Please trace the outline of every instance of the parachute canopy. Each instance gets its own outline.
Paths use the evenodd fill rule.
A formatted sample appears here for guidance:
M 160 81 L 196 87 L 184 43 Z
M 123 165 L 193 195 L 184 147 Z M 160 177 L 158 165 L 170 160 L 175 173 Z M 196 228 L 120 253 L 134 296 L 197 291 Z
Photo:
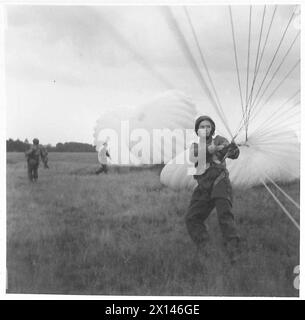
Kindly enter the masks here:
M 101 147 L 103 142 L 108 138 L 108 143 L 112 153 L 112 158 L 117 159 L 115 163 L 122 164 L 130 164 L 122 162 L 130 156 L 131 164 L 150 164 L 166 163 L 187 147 L 187 142 L 194 138 L 193 131 L 194 121 L 196 114 L 196 107 L 189 97 L 182 93 L 177 91 L 168 91 L 159 95 L 154 99 L 130 111 L 128 116 L 119 110 L 104 113 L 98 120 L 94 132 L 94 143 L 98 151 Z M 186 136 L 187 130 L 193 134 Z

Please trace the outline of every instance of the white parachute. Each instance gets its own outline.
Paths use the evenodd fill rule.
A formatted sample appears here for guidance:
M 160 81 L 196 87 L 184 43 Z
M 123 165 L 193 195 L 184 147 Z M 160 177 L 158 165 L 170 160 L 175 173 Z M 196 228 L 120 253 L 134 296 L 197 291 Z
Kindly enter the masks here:
M 181 92 L 170 90 L 159 95 L 154 99 L 134 109 L 129 109 L 127 115 L 126 110 L 118 109 L 104 113 L 98 120 L 94 129 L 94 144 L 99 151 L 103 143 L 107 138 L 110 151 L 115 154 L 111 155 L 117 164 L 122 164 L 123 157 L 130 157 L 131 164 L 151 164 L 166 163 L 186 148 L 187 144 L 193 137 L 186 137 L 186 129 L 192 129 L 194 125 L 194 119 L 196 115 L 196 108 L 191 99 Z M 172 133 L 176 130 L 180 130 L 177 135 L 173 137 Z

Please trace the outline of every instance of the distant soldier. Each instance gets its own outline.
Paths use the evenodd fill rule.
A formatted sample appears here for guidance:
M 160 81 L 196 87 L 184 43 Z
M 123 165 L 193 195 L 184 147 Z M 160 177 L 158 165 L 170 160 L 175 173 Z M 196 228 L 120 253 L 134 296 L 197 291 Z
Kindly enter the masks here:
M 33 138 L 33 145 L 31 145 L 30 149 L 25 152 L 26 160 L 27 158 L 28 170 L 28 177 L 31 182 L 37 182 L 38 178 L 38 169 L 40 161 L 40 157 L 45 167 L 45 168 L 49 168 L 48 163 L 48 153 L 46 149 L 41 145 L 39 145 L 39 140 L 35 138 L 34 140 Z
M 98 160 L 100 164 L 100 166 L 96 171 L 96 173 L 97 175 L 103 172 L 106 174 L 107 174 L 108 170 L 107 163 L 108 165 L 108 158 L 111 159 L 108 148 L 108 143 L 106 142 L 103 143 L 103 147 L 98 153 Z

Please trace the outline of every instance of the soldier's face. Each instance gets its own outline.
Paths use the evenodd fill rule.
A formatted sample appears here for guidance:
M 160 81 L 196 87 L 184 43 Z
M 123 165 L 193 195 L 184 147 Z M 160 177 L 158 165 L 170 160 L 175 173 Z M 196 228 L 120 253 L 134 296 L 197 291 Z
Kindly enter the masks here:
M 208 137 L 211 133 L 212 129 L 212 127 L 211 123 L 207 120 L 203 120 L 199 125 L 198 133 L 199 132 L 204 134 L 206 134 L 204 135 Z

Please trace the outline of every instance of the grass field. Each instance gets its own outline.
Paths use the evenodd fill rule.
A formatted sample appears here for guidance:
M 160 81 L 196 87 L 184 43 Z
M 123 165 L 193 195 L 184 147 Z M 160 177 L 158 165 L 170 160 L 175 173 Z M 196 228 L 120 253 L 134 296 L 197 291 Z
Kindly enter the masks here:
M 204 262 L 196 254 L 195 248 L 186 231 L 184 217 L 191 195 L 189 191 L 174 192 L 160 184 L 158 170 L 148 170 L 113 172 L 106 176 L 90 174 L 96 169 L 96 154 L 49 153 L 50 170 L 40 168 L 38 184 L 30 184 L 27 179 L 24 154 L 7 153 L 7 293 L 39 293 L 120 295 L 253 296 L 298 296 L 299 292 L 292 286 L 296 275 L 292 272 L 299 263 L 299 232 L 263 187 L 257 187 L 246 190 L 234 190 L 235 199 L 234 210 L 242 240 L 242 254 L 238 264 L 232 267 L 222 249 L 220 231 L 214 211 L 208 221 L 211 238 L 211 258 Z M 299 181 L 288 184 L 281 184 L 284 190 L 299 202 Z M 299 220 L 299 212 L 275 191 L 292 214 Z

